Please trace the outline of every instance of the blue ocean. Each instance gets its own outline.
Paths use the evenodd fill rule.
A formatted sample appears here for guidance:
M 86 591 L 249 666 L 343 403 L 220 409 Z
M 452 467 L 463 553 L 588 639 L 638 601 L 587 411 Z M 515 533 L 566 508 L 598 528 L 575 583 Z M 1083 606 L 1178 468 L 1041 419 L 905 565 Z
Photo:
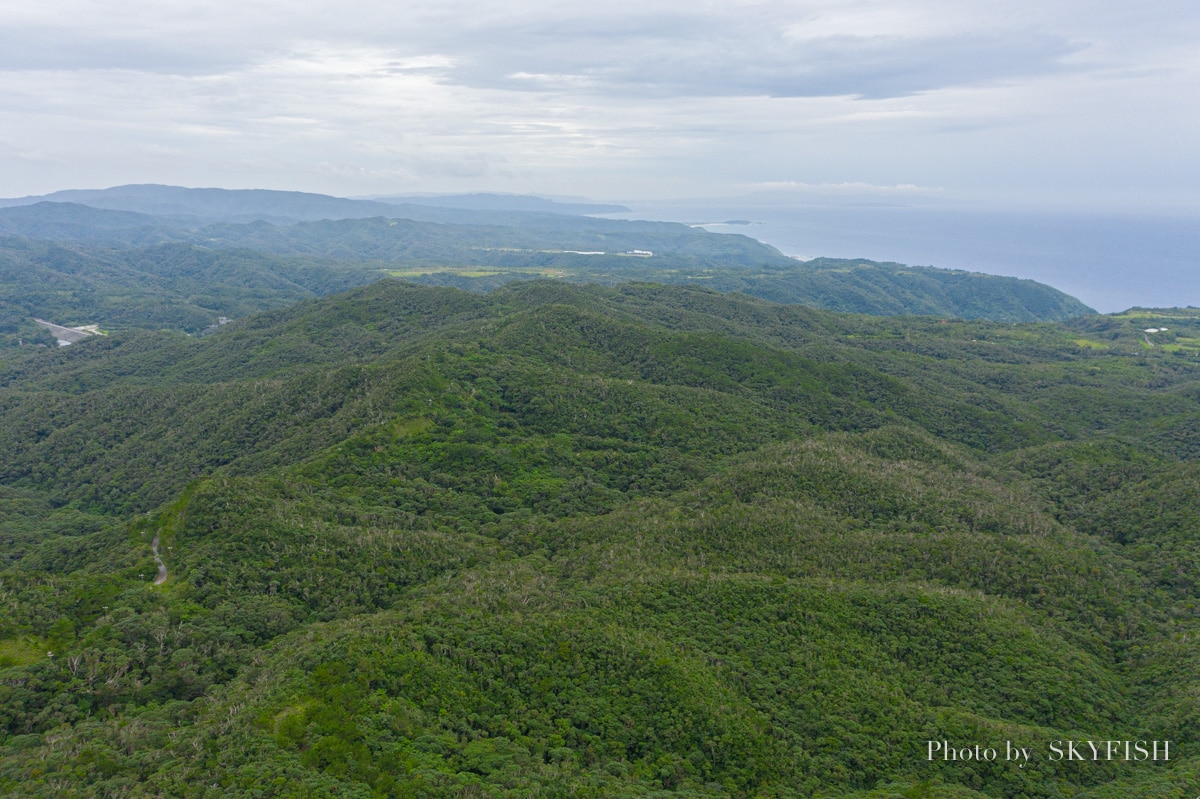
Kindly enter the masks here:
M 1111 313 L 1134 307 L 1200 306 L 1200 216 L 1168 216 L 996 211 L 882 206 L 825 207 L 768 205 L 744 206 L 705 203 L 684 205 L 629 205 L 633 213 L 618 216 L 697 224 L 715 232 L 742 233 L 774 246 L 788 255 L 806 259 L 819 256 L 857 258 L 966 270 L 1038 280 L 1074 296 L 1100 312 Z

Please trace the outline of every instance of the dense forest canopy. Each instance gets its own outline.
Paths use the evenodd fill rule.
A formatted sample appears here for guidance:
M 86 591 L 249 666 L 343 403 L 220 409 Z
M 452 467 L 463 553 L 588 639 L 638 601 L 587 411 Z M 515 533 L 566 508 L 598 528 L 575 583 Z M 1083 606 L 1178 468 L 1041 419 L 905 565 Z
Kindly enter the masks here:
M 1200 312 L 1147 310 L 1038 323 L 848 314 L 683 285 L 513 282 L 484 294 L 382 279 L 329 297 L 285 301 L 196 337 L 174 330 L 115 330 L 63 348 L 11 347 L 0 358 L 0 535 L 4 536 L 0 628 L 0 793 L 13 796 L 354 797 L 484 796 L 1059 797 L 1194 796 L 1200 783 L 1197 626 L 1200 417 Z M 1052 760 L 1053 743 L 1070 740 L 1171 741 L 1170 760 Z M 929 742 L 1029 749 L 1028 762 L 930 759 Z M 220 267 L 189 244 L 155 244 L 199 269 Z M 119 273 L 134 249 L 88 255 Z M 241 251 L 247 273 L 275 256 Z M 345 268 L 314 260 L 297 277 Z M 65 243 L 22 243 L 46 254 Z

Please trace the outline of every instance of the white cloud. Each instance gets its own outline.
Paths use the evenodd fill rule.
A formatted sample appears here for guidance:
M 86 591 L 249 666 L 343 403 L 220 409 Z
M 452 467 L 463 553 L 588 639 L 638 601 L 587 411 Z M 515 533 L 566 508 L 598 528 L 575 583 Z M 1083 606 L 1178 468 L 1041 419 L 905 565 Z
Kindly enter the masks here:
M 467 0 L 330 4 L 294 2 L 65 2 L 0 7 L 0 175 L 0 195 L 140 181 L 296 188 L 344 193 L 489 189 L 628 197 L 744 190 L 754 184 L 793 181 L 805 191 L 911 191 L 900 187 L 939 186 L 949 195 L 1042 196 L 1050 192 L 1175 197 L 1196 180 L 1200 161 L 1187 145 L 1200 132 L 1193 97 L 1199 68 L 1200 8 L 1178 1 L 1015 0 L 806 0 L 799 2 L 619 2 L 584 6 L 547 1 L 498 4 Z

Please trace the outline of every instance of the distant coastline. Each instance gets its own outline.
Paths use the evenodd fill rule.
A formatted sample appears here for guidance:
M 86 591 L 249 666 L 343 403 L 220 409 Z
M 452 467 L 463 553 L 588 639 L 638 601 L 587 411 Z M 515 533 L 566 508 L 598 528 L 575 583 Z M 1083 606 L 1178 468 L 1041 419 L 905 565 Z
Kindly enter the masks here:
M 802 261 L 816 257 L 858 258 L 959 269 L 1037 280 L 1070 294 L 1105 314 L 1135 307 L 1166 307 L 1200 306 L 1200 219 L 1091 213 L 1007 212 L 890 206 L 823 207 L 806 206 L 654 205 L 630 204 L 631 212 L 605 216 L 676 221 L 732 234 L 720 228 L 731 224 L 747 228 L 744 233 Z M 700 222 L 696 219 L 728 219 L 723 222 Z

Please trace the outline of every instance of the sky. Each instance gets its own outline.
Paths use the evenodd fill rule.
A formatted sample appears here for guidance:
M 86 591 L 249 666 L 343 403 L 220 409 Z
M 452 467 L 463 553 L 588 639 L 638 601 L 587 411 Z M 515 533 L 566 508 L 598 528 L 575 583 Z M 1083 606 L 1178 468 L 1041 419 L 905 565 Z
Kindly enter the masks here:
M 446 0 L 307 2 L 303 0 L 56 0 L 52 3 L 0 0 L 0 197 L 136 183 L 302 190 L 349 196 L 486 190 L 637 203 L 669 198 L 754 196 L 806 202 L 970 203 L 1023 208 L 1095 208 L 1139 212 L 1200 209 L 1200 5 L 1193 0 L 722 0 L 577 2 Z

